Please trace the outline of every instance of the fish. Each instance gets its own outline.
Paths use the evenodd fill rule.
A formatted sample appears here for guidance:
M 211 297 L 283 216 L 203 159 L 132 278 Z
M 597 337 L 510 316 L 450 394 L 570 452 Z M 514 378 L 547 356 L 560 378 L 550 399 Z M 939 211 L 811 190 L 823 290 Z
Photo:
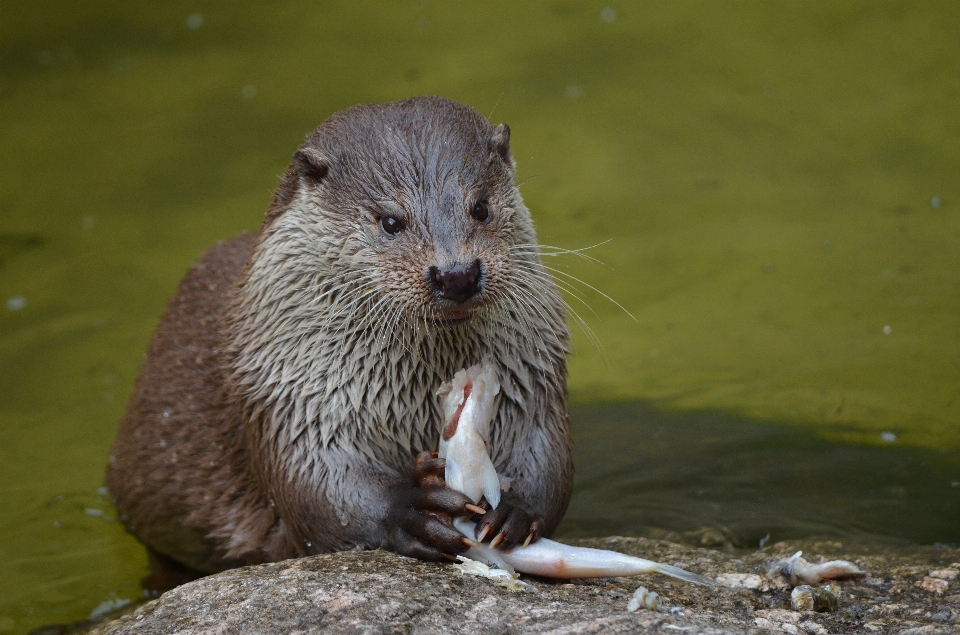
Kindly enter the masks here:
M 501 490 L 509 488 L 509 481 L 498 474 L 489 454 L 490 426 L 495 414 L 496 398 L 501 388 L 491 360 L 485 359 L 481 363 L 459 371 L 437 390 L 446 422 L 440 436 L 438 455 L 445 460 L 445 479 L 447 486 L 464 494 L 477 504 L 484 497 L 493 510 L 500 503 Z M 562 579 L 630 576 L 649 573 L 660 573 L 696 584 L 714 587 L 719 585 L 710 579 L 674 566 L 606 550 L 572 546 L 541 537 L 536 542 L 507 549 L 498 549 L 482 543 L 469 548 L 463 556 L 507 571 Z M 476 524 L 465 518 L 456 518 L 453 525 L 466 537 L 473 540 Z
M 854 564 L 848 561 L 840 560 L 827 561 L 823 559 L 819 564 L 811 564 L 801 557 L 803 552 L 798 550 L 793 556 L 775 562 L 768 570 L 768 577 L 780 574 L 794 587 L 801 585 L 817 585 L 821 580 L 828 579 L 859 578 L 865 577 L 867 573 L 861 570 Z

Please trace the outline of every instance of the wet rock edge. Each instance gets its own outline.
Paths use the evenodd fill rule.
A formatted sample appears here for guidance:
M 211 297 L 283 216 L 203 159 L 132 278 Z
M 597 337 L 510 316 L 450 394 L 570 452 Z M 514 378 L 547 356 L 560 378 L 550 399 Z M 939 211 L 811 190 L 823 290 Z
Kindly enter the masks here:
M 781 542 L 757 551 L 704 549 L 644 538 L 612 537 L 569 542 L 619 551 L 680 566 L 713 578 L 726 574 L 749 574 L 722 578 L 734 586 L 711 589 L 657 575 L 589 580 L 561 581 L 523 576 L 537 588 L 537 593 L 512 592 L 484 579 L 462 575 L 453 567 L 426 563 L 381 551 L 335 553 L 227 571 L 182 586 L 115 619 L 96 625 L 89 633 L 105 634 L 138 633 L 482 633 L 528 632 L 533 633 L 769 633 L 960 633 L 960 580 L 942 578 L 960 565 L 960 549 L 952 547 L 859 547 L 832 542 Z M 797 612 L 790 609 L 790 589 L 782 580 L 765 576 L 768 563 L 802 549 L 808 558 L 850 559 L 870 574 L 866 579 L 843 581 L 838 610 L 831 613 Z M 641 584 L 662 597 L 662 612 L 625 610 L 631 594 Z

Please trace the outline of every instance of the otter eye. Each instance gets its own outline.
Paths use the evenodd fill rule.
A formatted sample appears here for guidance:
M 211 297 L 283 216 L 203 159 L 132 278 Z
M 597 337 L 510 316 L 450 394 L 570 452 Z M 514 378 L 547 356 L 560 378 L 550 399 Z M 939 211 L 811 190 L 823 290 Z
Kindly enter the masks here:
M 392 236 L 398 234 L 403 228 L 402 222 L 396 218 L 391 216 L 385 216 L 380 219 L 380 226 L 385 233 Z
M 490 222 L 491 216 L 487 203 L 483 200 L 478 200 L 474 205 L 471 211 L 471 214 L 478 222 L 485 223 Z

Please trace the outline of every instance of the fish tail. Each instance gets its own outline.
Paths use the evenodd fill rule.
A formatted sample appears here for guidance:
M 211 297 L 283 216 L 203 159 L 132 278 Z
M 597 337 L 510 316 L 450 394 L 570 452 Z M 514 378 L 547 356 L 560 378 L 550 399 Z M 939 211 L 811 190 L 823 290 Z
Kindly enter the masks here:
M 670 576 L 692 583 L 710 587 L 716 587 L 720 585 L 715 581 L 698 574 L 692 573 L 678 567 L 667 564 L 657 563 L 652 570 Z

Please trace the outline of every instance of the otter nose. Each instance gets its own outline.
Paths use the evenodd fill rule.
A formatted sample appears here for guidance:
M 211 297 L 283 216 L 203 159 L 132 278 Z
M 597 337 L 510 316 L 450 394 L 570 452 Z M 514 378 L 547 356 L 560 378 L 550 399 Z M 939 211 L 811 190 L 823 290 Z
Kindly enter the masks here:
M 469 265 L 457 264 L 448 268 L 441 269 L 432 265 L 429 270 L 429 279 L 434 289 L 441 298 L 463 303 L 477 293 L 479 289 L 481 267 L 479 259 Z

